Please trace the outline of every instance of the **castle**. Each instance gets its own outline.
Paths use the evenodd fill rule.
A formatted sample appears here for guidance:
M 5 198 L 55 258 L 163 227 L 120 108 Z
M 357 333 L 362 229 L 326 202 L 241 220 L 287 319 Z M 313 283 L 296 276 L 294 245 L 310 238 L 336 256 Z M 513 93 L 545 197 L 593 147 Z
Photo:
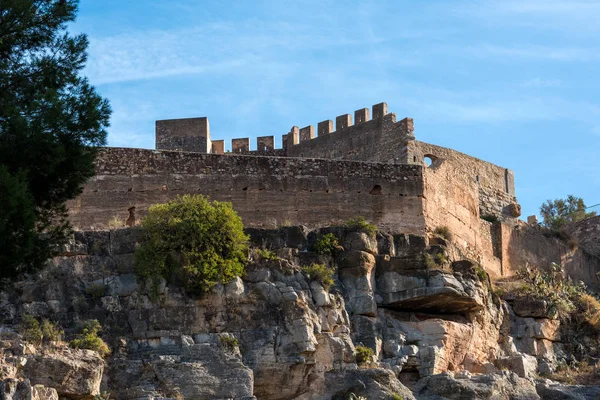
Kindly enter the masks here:
M 250 150 L 250 138 L 232 139 L 231 152 L 225 152 L 224 140 L 211 140 L 209 121 L 206 117 L 156 121 L 156 150 L 124 148 L 102 148 L 96 162 L 96 176 L 87 183 L 82 194 L 68 205 L 73 226 L 83 229 L 106 227 L 115 217 L 125 220 L 134 207 L 138 217 L 144 214 L 150 205 L 165 202 L 180 194 L 199 193 L 216 200 L 231 202 L 247 226 L 274 227 L 286 224 L 316 226 L 330 225 L 359 215 L 388 232 L 426 235 L 443 226 L 452 232 L 453 242 L 464 256 L 476 259 L 493 275 L 505 276 L 526 263 L 545 264 L 552 262 L 563 263 L 574 277 L 599 287 L 600 260 L 570 251 L 567 246 L 558 245 L 536 231 L 535 219 L 528 225 L 519 220 L 520 208 L 516 200 L 513 171 L 444 147 L 417 141 L 414 135 L 413 119 L 407 118 L 397 121 L 396 115 L 388 112 L 386 102 L 372 106 L 372 118 L 368 107 L 354 112 L 354 124 L 350 114 L 345 114 L 331 120 L 302 128 L 294 127 L 282 137 L 282 149 L 275 149 L 273 136 L 258 136 L 256 150 Z

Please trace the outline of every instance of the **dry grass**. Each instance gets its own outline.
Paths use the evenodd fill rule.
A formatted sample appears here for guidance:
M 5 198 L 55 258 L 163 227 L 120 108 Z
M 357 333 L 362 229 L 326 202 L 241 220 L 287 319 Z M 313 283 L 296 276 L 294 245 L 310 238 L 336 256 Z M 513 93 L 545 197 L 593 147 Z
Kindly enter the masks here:
M 590 326 L 596 330 L 600 330 L 600 301 L 592 295 L 585 293 L 579 295 L 578 303 L 581 308 L 584 312 L 584 317 L 586 321 Z
M 546 376 L 548 378 L 564 384 L 573 385 L 596 385 L 600 384 L 600 369 L 598 364 L 592 365 L 586 362 L 575 362 L 569 365 L 565 364 L 560 364 L 557 368 L 555 372 Z

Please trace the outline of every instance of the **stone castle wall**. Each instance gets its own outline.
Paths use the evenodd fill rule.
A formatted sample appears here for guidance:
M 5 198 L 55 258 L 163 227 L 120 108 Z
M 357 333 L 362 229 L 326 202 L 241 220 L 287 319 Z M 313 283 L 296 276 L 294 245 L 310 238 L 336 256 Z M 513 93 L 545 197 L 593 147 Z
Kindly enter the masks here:
M 547 268 L 550 262 L 562 263 L 569 274 L 599 288 L 600 258 L 590 252 L 575 251 L 517 220 L 521 210 L 515 199 L 514 176 L 512 171 L 453 150 L 414 140 L 413 119 L 407 118 L 397 122 L 395 114 L 388 112 L 385 103 L 373 106 L 373 120 L 367 108 L 355 111 L 353 124 L 349 114 L 336 117 L 336 131 L 331 120 L 319 123 L 316 132 L 313 126 L 294 128 L 283 139 L 283 149 L 274 149 L 274 136 L 257 137 L 257 150 L 250 150 L 250 138 L 233 139 L 231 152 L 225 152 L 224 140 L 211 140 L 208 120 L 204 118 L 158 121 L 156 127 L 157 148 L 179 151 L 161 151 L 115 148 L 102 149 L 96 162 L 97 175 L 87 183 L 82 194 L 69 204 L 71 222 L 80 229 L 108 227 L 113 219 L 123 223 L 129 216 L 129 208 L 134 207 L 138 222 L 152 204 L 163 203 L 179 195 L 200 193 L 221 201 L 230 201 L 248 227 L 271 227 L 292 224 L 300 224 L 315 227 L 334 224 L 360 215 L 385 231 L 434 235 L 436 227 L 447 227 L 452 234 L 452 241 L 465 257 L 476 260 L 495 276 L 508 276 L 525 264 Z M 579 229 L 587 232 L 596 225 L 591 224 Z
M 225 155 L 115 148 L 101 149 L 97 161 L 96 176 L 87 183 L 82 194 L 69 204 L 70 217 L 74 225 L 80 228 L 105 227 L 116 217 L 123 221 L 127 219 L 129 207 L 135 206 L 138 219 L 151 204 L 163 203 L 179 195 L 199 193 L 221 201 L 230 201 L 247 226 L 271 226 L 287 224 L 304 224 L 310 226 L 321 226 L 361 216 L 383 228 L 400 232 L 423 233 L 425 229 L 423 214 L 423 190 L 422 167 L 417 165 L 381 164 L 350 161 L 280 157 Z

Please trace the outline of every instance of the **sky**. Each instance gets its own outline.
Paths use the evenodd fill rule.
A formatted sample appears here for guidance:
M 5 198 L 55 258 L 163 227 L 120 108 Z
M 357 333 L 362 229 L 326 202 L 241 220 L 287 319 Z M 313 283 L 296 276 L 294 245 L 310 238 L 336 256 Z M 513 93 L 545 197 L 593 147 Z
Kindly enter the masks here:
M 88 62 L 84 73 L 102 96 L 108 97 L 113 109 L 108 146 L 154 148 L 154 120 L 208 116 L 213 140 L 275 135 L 277 146 L 292 126 L 306 126 L 385 101 L 390 112 L 396 113 L 398 119 L 414 117 L 416 139 L 451 148 L 514 170 L 517 196 L 525 217 L 537 213 L 542 202 L 572 194 L 583 198 L 589 206 L 600 202 L 600 2 L 596 0 L 509 0 L 495 1 L 429 0 L 351 1 L 173 0 L 81 0 L 77 21 L 69 27 L 73 33 L 86 32 L 90 41 Z

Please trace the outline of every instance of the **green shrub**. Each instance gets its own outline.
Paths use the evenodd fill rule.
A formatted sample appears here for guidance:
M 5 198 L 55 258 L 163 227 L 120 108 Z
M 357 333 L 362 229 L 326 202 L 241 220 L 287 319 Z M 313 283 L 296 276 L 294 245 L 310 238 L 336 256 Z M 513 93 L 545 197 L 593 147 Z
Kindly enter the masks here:
M 167 203 L 150 207 L 148 215 L 142 220 L 143 239 L 135 254 L 135 271 L 140 279 L 150 281 L 155 292 L 162 277 L 169 281 L 175 281 L 182 285 L 189 293 L 198 295 L 208 290 L 218 283 L 227 283 L 244 273 L 248 249 L 248 237 L 244 234 L 242 221 L 229 203 L 216 201 L 210 202 L 206 197 L 199 195 L 185 195 Z
M 263 260 L 271 261 L 278 260 L 279 258 L 273 251 L 266 249 L 262 249 L 256 248 L 251 250 L 256 258 L 256 259 Z
M 366 346 L 358 345 L 355 349 L 355 354 L 356 360 L 358 364 L 367 364 L 371 363 L 374 355 L 374 351 L 370 348 Z
M 41 328 L 43 339 L 42 339 L 44 343 L 51 342 L 57 342 L 61 341 L 64 334 L 64 331 L 61 329 L 54 323 L 46 319 L 44 319 L 41 324 Z
M 365 233 L 374 238 L 377 232 L 377 228 L 375 225 L 371 224 L 365 220 L 363 216 L 358 216 L 350 219 L 345 222 L 344 225 L 348 230 L 353 231 L 360 231 Z
M 22 321 L 20 325 L 20 332 L 24 340 L 33 344 L 42 344 L 43 334 L 40 325 L 37 319 L 30 315 L 27 314 L 23 316 Z
M 341 247 L 337 238 L 333 233 L 328 233 L 321 236 L 317 241 L 314 247 L 315 251 L 319 254 L 323 255 L 336 256 L 339 251 Z
M 102 330 L 100 323 L 96 320 L 88 320 L 84 322 L 80 333 L 76 335 L 76 339 L 70 342 L 71 347 L 78 349 L 87 349 L 97 351 L 101 357 L 105 357 L 110 354 L 110 350 L 107 344 L 98 336 L 98 332 Z
M 307 274 L 310 279 L 319 282 L 327 290 L 334 282 L 334 278 L 335 268 L 321 264 L 314 263 L 309 266 L 302 267 L 302 271 Z
M 232 336 L 225 335 L 219 336 L 219 345 L 229 351 L 233 351 L 238 347 L 239 343 L 238 339 Z
M 39 321 L 36 318 L 30 315 L 24 315 L 20 327 L 20 331 L 24 340 L 33 344 L 46 344 L 50 342 L 57 342 L 61 340 L 64 333 L 56 324 L 46 319 L 44 319 L 40 325 Z
M 475 268 L 476 274 L 478 278 L 481 282 L 487 282 L 488 280 L 488 275 L 486 271 L 479 265 L 475 265 Z
M 600 332 L 600 301 L 592 293 L 588 292 L 583 283 L 575 283 L 563 275 L 562 266 L 552 263 L 551 267 L 549 271 L 542 271 L 538 269 L 525 268 L 518 272 L 519 282 L 515 283 L 508 291 L 518 295 L 526 295 L 545 300 L 549 303 L 550 307 L 554 310 L 560 319 L 566 320 L 570 317 L 574 317 L 584 323 L 597 332 Z
M 435 234 L 449 241 L 453 240 L 452 239 L 452 234 L 447 226 L 438 226 L 434 231 Z
M 436 253 L 434 257 L 435 263 L 440 266 L 442 266 L 448 262 L 446 255 L 443 253 Z
M 443 253 L 437 253 L 433 255 L 429 253 L 423 252 L 421 256 L 423 264 L 429 269 L 442 269 L 448 262 L 446 255 Z
M 396 393 L 393 393 L 390 397 L 391 400 L 404 400 L 403 396 L 400 395 Z

